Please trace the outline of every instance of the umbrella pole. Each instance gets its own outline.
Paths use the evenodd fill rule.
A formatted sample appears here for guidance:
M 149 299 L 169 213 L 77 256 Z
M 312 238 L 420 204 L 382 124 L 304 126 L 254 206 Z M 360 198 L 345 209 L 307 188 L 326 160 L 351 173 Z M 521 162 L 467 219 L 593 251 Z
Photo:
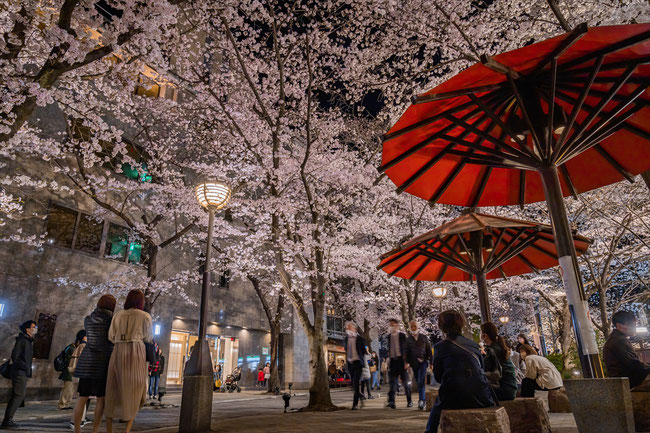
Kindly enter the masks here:
M 491 316 L 488 297 L 488 289 L 487 284 L 486 277 L 484 273 L 479 273 L 475 275 L 478 289 L 479 301 L 482 323 L 491 321 Z
M 588 311 L 588 305 L 583 288 L 576 253 L 568 220 L 557 169 L 555 165 L 539 169 L 554 233 L 555 241 L 563 284 L 566 292 L 583 373 L 584 378 L 604 377 L 595 335 Z

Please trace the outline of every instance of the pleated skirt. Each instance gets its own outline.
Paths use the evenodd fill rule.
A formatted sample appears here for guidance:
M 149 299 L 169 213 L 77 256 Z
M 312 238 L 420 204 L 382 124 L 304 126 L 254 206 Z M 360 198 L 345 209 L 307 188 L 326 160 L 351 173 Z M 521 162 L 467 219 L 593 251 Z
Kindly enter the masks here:
M 145 344 L 141 341 L 132 342 L 116 343 L 110 359 L 106 386 L 105 407 L 105 416 L 110 418 L 119 419 L 127 421 L 135 418 L 140 408 L 142 408 L 146 400 L 146 391 L 148 371 Z

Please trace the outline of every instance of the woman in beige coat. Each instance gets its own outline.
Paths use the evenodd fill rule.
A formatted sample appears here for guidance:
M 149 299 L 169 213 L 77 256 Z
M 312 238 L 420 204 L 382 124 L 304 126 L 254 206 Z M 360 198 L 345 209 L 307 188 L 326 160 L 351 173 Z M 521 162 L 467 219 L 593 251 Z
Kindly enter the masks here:
M 146 358 L 146 351 L 144 342 L 152 342 L 153 337 L 151 316 L 142 310 L 144 305 L 144 293 L 139 290 L 131 290 L 128 295 L 124 305 L 124 309 L 115 314 L 111 323 L 108 336 L 109 340 L 115 344 L 110 360 L 106 387 L 105 410 L 107 433 L 113 433 L 112 422 L 113 418 L 127 420 L 126 433 L 130 432 L 135 418 L 139 410 L 145 404 L 148 369 Z

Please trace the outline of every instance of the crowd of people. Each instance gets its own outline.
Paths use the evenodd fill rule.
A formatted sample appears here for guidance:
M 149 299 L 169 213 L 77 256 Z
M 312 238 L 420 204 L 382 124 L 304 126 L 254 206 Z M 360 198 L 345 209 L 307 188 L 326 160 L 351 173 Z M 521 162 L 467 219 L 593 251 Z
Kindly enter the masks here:
M 524 334 L 519 334 L 515 343 L 511 345 L 500 335 L 495 324 L 490 322 L 483 323 L 480 328 L 480 344 L 464 336 L 465 320 L 459 312 L 447 309 L 438 316 L 438 326 L 444 338 L 432 347 L 428 336 L 420 332 L 417 321 L 408 322 L 408 333 L 400 331 L 400 322 L 395 319 L 388 320 L 387 349 L 386 359 L 380 360 L 374 351 L 371 357 L 365 339 L 358 333 L 356 325 L 351 321 L 346 324 L 346 338 L 345 342 L 347 365 L 354 393 L 352 410 L 359 410 L 359 402 L 363 400 L 364 368 L 375 367 L 372 385 L 379 387 L 378 372 L 386 370 L 390 388 L 386 407 L 396 409 L 395 397 L 401 385 L 404 390 L 408 407 L 412 407 L 411 384 L 417 387 L 418 407 L 422 411 L 426 405 L 426 376 L 431 374 L 440 387 L 426 427 L 426 433 L 437 433 L 442 410 L 479 408 L 495 406 L 501 401 L 513 400 L 517 397 L 534 397 L 536 390 L 548 391 L 558 389 L 563 385 L 562 375 L 549 359 L 540 355 Z M 603 347 L 603 356 L 608 375 L 612 377 L 629 377 L 631 388 L 644 386 L 650 388 L 650 366 L 639 360 L 628 339 L 636 331 L 636 319 L 632 313 L 620 311 L 613 315 L 612 321 L 614 329 Z
M 55 360 L 55 369 L 60 370 L 59 379 L 64 382 L 58 406 L 62 410 L 70 409 L 75 391 L 73 377 L 78 379 L 77 390 L 78 396 L 74 410 L 71 425 L 76 433 L 80 433 L 82 426 L 86 424 L 85 415 L 91 397 L 96 398 L 92 429 L 93 433 L 98 433 L 101 421 L 105 417 L 107 433 L 113 433 L 113 420 L 117 419 L 126 422 L 125 432 L 130 432 L 136 415 L 146 402 L 147 394 L 152 399 L 158 392 L 159 377 L 164 367 L 164 358 L 160 349 L 153 342 L 152 320 L 150 314 L 144 311 L 145 294 L 139 290 L 133 290 L 128 293 L 122 310 L 116 312 L 116 299 L 111 295 L 107 294 L 100 297 L 95 309 L 84 320 L 84 329 L 78 332 L 73 343 L 65 347 Z M 5 428 L 19 427 L 12 418 L 25 399 L 27 383 L 32 373 L 32 348 L 37 328 L 36 322 L 29 320 L 22 324 L 12 352 L 7 374 L 12 378 L 12 389 L 1 426 Z

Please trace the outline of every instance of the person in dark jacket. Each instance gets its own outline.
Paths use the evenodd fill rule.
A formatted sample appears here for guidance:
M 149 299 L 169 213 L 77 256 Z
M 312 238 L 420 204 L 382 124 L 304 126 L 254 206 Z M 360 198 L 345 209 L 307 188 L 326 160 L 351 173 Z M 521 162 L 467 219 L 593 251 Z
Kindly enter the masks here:
M 360 387 L 360 383 L 363 366 L 365 362 L 364 355 L 366 352 L 366 342 L 364 338 L 358 334 L 356 323 L 351 322 L 346 323 L 346 333 L 347 335 L 345 341 L 347 365 L 351 377 L 354 393 L 352 410 L 358 410 L 358 403 L 361 396 Z
M 12 388 L 9 401 L 6 408 L 3 421 L 0 427 L 7 428 L 19 427 L 13 420 L 16 411 L 24 401 L 28 379 L 32 377 L 32 364 L 34 336 L 37 332 L 37 327 L 36 322 L 32 320 L 28 320 L 20 325 L 20 333 L 16 338 L 16 342 L 12 351 L 11 362 Z
M 390 385 L 390 389 L 388 395 L 388 407 L 395 409 L 395 396 L 397 392 L 400 377 L 404 386 L 407 399 L 407 407 L 412 407 L 411 390 L 408 378 L 408 371 L 409 367 L 407 355 L 408 355 L 408 349 L 407 338 L 405 334 L 399 330 L 399 322 L 395 319 L 389 319 L 388 347 L 389 359 L 388 372 Z
M 464 324 L 464 319 L 458 311 L 448 310 L 441 313 L 438 317 L 438 325 L 446 338 L 434 345 L 433 368 L 435 378 L 440 384 L 439 392 L 430 414 L 425 433 L 437 433 L 442 410 L 490 407 L 495 405 L 490 386 L 483 370 L 483 363 L 478 344 L 460 335 Z
M 164 366 L 164 356 L 162 355 L 162 351 L 156 343 L 156 359 L 154 363 L 149 363 L 148 369 L 150 378 L 149 377 L 148 397 L 151 399 L 155 398 L 158 394 L 160 376 L 161 376 Z
M 86 331 L 87 343 L 77 363 L 73 376 L 79 378 L 78 390 L 79 394 L 75 408 L 74 417 L 74 423 L 75 433 L 81 433 L 81 425 L 85 407 L 89 397 L 93 396 L 97 398 L 93 421 L 93 433 L 97 433 L 103 414 L 108 365 L 113 348 L 113 344 L 108 339 L 108 333 L 116 303 L 115 298 L 111 295 L 103 295 L 98 301 L 96 309 L 84 319 L 84 326 Z
M 58 379 L 63 381 L 63 387 L 58 404 L 58 410 L 65 410 L 72 409 L 71 404 L 74 397 L 74 385 L 71 370 L 74 371 L 79 356 L 85 345 L 86 339 L 86 330 L 80 330 L 76 335 L 74 343 L 67 345 L 64 350 L 65 358 L 65 366 Z
M 413 372 L 419 395 L 418 406 L 419 410 L 424 410 L 426 403 L 426 377 L 429 364 L 432 357 L 431 344 L 429 338 L 425 335 L 419 332 L 417 321 L 409 321 L 409 327 L 410 333 L 407 338 L 408 348 L 408 352 L 407 357 Z
M 628 377 L 630 388 L 638 387 L 650 374 L 650 365 L 641 361 L 627 338 L 636 334 L 636 318 L 632 313 L 625 311 L 618 311 L 612 317 L 612 324 L 614 328 L 612 332 L 606 341 L 603 350 L 603 356 L 607 371 L 609 377 Z
M 494 390 L 497 397 L 500 401 L 514 400 L 516 396 L 518 389 L 517 381 L 514 364 L 510 361 L 510 351 L 504 338 L 498 335 L 497 327 L 491 322 L 486 322 L 481 325 L 481 338 L 486 345 L 484 359 L 485 372 L 489 374 L 494 374 L 497 378 L 494 383 L 490 379 L 490 383 Z

